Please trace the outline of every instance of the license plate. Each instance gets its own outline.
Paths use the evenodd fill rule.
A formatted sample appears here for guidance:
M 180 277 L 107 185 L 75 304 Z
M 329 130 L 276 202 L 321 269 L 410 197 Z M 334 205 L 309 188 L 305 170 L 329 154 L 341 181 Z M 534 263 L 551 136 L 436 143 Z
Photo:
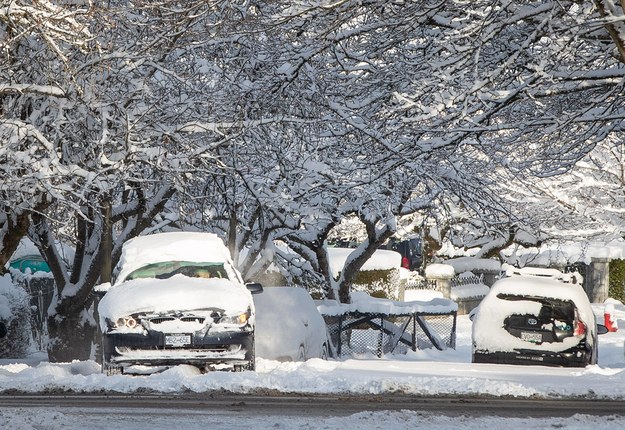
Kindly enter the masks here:
M 169 335 L 165 335 L 165 346 L 178 347 L 186 346 L 191 344 L 191 336 L 187 334 L 173 334 Z
M 541 333 L 531 332 L 521 332 L 521 339 L 528 342 L 537 343 L 542 342 L 542 335 Z

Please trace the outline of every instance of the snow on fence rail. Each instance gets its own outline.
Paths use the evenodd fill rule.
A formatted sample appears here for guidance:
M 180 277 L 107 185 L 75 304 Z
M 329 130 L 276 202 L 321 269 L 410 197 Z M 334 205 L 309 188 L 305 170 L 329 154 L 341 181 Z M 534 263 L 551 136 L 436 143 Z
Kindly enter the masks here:
M 317 306 L 326 323 L 334 357 L 366 355 L 372 354 L 380 357 L 386 354 L 400 354 L 412 350 L 434 348 L 440 350 L 455 348 L 457 304 L 451 300 L 439 298 L 426 302 L 399 302 L 383 299 L 377 299 L 352 293 L 352 304 L 341 304 L 331 301 L 325 301 Z
M 477 275 L 473 275 L 467 276 L 463 274 L 454 276 L 450 281 L 451 283 L 451 288 L 462 286 L 471 285 L 479 285 L 484 283 L 483 280 L 484 277 L 483 274 Z

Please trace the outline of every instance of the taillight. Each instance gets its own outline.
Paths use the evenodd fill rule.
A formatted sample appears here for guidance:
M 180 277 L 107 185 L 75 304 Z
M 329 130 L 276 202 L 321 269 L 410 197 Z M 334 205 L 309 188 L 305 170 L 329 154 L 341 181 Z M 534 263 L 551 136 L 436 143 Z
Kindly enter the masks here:
M 574 335 L 577 336 L 581 336 L 585 335 L 587 331 L 587 327 L 585 323 L 580 320 L 576 320 L 574 324 Z
M 401 266 L 406 269 L 409 269 L 409 259 L 406 257 L 402 257 L 402 259 Z

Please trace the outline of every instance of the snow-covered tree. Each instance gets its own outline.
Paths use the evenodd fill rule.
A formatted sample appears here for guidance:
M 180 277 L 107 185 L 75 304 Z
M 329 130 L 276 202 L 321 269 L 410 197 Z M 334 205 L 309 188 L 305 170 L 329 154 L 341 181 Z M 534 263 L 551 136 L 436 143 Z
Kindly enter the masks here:
M 618 23 L 591 2 L 419 1 L 344 0 L 339 2 L 221 1 L 163 0 L 93 4 L 14 1 L 0 9 L 5 61 L 0 67 L 0 128 L 11 144 L 0 143 L 7 165 L 12 163 L 5 211 L 23 206 L 32 216 L 31 235 L 53 268 L 59 289 L 49 323 L 58 329 L 50 352 L 55 360 L 83 354 L 69 348 L 73 334 L 84 328 L 85 344 L 94 323 L 89 320 L 90 290 L 99 277 L 109 229 L 113 232 L 113 260 L 123 240 L 172 220 L 176 208 L 170 198 L 178 190 L 181 215 L 203 228 L 208 219 L 222 230 L 248 280 L 264 269 L 276 255 L 285 262 L 290 258 L 273 244 L 281 239 L 300 255 L 325 286 L 327 295 L 347 302 L 354 273 L 385 239 L 396 232 L 398 218 L 442 207 L 461 208 L 473 225 L 481 224 L 494 245 L 514 228 L 527 232 L 531 213 L 541 199 L 520 199 L 542 179 L 564 173 L 598 144 L 622 131 L 624 70 L 608 28 Z M 346 216 L 355 216 L 365 228 L 366 238 L 347 261 L 338 281 L 331 276 L 326 250 L 328 234 Z M 70 235 L 78 253 L 70 268 L 56 258 L 52 244 L 62 235 Z M 28 165 L 22 149 L 27 147 L 42 165 Z

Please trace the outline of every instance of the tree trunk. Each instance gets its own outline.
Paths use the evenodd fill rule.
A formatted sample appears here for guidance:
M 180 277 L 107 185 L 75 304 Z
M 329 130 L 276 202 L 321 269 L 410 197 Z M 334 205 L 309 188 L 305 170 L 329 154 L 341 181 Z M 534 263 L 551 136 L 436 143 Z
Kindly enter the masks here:
M 83 313 L 76 315 L 65 315 L 57 314 L 48 318 L 49 343 L 47 348 L 48 356 L 50 362 L 70 362 L 73 360 L 87 360 L 91 358 L 91 354 L 92 342 L 96 332 L 96 328 L 92 323 L 83 318 Z

